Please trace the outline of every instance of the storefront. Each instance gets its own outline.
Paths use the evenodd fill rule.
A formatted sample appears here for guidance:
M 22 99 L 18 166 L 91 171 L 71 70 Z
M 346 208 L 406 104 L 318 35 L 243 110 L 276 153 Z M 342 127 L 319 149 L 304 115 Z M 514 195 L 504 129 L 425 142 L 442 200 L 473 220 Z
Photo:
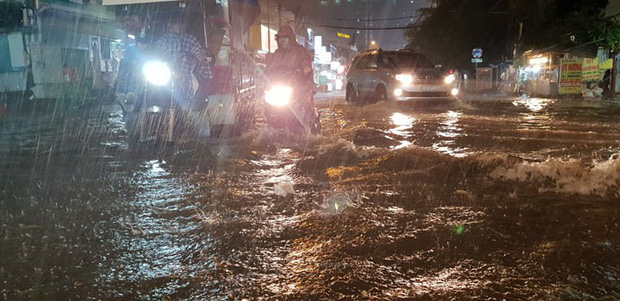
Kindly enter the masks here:
M 559 61 L 566 54 L 554 52 L 529 52 L 524 55 L 524 66 L 521 67 L 519 73 L 519 79 L 521 90 L 528 95 L 551 96 L 559 94 L 559 76 L 560 72 Z

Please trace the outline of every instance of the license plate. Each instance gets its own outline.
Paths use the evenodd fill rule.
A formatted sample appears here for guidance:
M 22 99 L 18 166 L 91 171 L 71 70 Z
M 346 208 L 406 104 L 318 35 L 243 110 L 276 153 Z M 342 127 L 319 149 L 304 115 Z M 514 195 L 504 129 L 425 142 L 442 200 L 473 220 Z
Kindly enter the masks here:
M 424 91 L 435 91 L 439 89 L 439 87 L 437 86 L 422 86 L 421 90 Z

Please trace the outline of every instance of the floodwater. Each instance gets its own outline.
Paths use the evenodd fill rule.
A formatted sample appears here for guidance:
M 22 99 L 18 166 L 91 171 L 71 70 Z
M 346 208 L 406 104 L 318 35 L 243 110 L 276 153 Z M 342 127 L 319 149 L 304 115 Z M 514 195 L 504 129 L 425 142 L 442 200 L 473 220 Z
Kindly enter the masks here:
M 319 102 L 323 126 L 323 136 L 299 137 L 269 131 L 261 124 L 241 138 L 223 140 L 211 139 L 187 141 L 166 147 L 128 142 L 118 106 L 110 105 L 58 115 L 10 116 L 1 121 L 0 154 L 0 237 L 0 298 L 9 300 L 126 299 L 159 300 L 163 299 L 232 300 L 244 299 L 483 300 L 611 300 L 620 299 L 620 214 L 620 105 L 599 101 L 552 100 L 531 98 L 473 99 L 451 103 L 399 105 L 382 103 L 359 107 L 334 98 Z

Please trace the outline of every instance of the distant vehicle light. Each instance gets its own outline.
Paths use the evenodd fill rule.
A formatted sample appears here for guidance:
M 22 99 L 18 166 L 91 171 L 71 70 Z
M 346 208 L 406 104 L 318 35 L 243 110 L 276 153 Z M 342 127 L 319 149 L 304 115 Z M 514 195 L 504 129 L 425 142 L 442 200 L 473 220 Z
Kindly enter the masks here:
M 280 107 L 288 105 L 291 99 L 293 91 L 292 87 L 285 86 L 279 85 L 281 86 L 275 86 L 268 90 L 265 95 L 265 101 L 269 104 L 273 106 Z
M 394 95 L 398 97 L 402 96 L 403 94 L 403 90 L 399 88 L 398 88 L 394 90 Z
M 413 83 L 414 79 L 415 78 L 411 75 L 407 74 L 397 74 L 395 77 L 401 84 L 406 85 L 410 85 Z
M 455 88 L 454 87 L 451 91 L 451 93 L 453 96 L 457 96 L 459 93 L 459 89 Z
M 449 74 L 451 75 L 446 76 L 444 80 L 445 83 L 447 84 L 451 84 L 456 80 L 456 76 L 453 74 Z

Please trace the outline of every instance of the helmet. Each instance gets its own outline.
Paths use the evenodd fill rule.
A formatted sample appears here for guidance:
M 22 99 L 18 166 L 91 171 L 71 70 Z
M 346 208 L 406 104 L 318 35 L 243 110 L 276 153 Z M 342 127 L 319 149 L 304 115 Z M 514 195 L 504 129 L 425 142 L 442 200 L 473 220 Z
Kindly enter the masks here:
M 150 44 L 152 39 L 151 35 L 147 29 L 143 27 L 140 30 L 136 36 L 136 42 L 142 43 L 145 44 Z
M 284 36 L 293 37 L 295 36 L 295 33 L 292 27 L 288 25 L 283 25 L 285 26 L 281 26 L 277 34 L 276 33 L 276 37 Z

